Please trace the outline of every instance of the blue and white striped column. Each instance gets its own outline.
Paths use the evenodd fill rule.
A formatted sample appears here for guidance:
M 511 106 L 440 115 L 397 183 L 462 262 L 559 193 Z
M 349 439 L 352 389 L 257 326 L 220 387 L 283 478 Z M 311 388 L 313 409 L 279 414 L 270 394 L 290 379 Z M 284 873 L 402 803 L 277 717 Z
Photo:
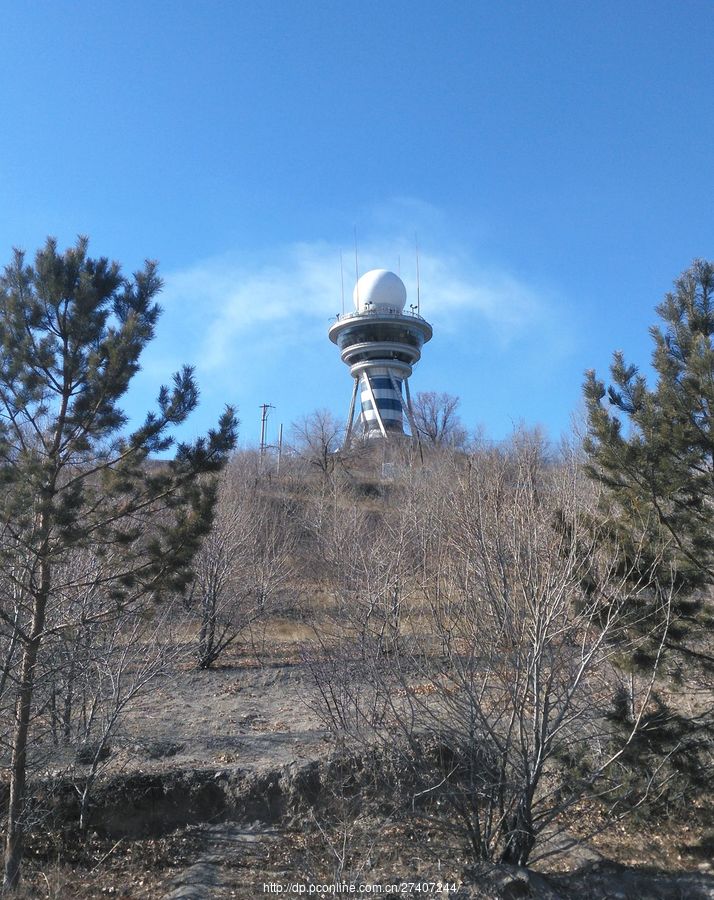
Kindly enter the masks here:
M 403 432 L 403 420 L 402 381 L 393 374 L 385 367 L 370 367 L 368 371 L 363 371 L 360 376 L 361 419 L 365 435 L 369 437 L 383 435 L 379 420 L 380 418 L 385 430 Z M 374 408 L 373 397 L 377 406 L 379 418 Z

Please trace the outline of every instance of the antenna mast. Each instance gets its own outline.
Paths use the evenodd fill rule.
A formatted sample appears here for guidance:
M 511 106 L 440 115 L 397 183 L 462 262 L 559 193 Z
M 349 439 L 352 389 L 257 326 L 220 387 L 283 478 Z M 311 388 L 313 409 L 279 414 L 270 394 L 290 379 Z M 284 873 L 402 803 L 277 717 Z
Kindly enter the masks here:
M 419 251 L 417 234 L 415 232 L 415 242 L 416 264 L 417 295 L 417 315 L 420 315 L 420 282 L 419 259 Z
M 341 286 L 342 310 L 343 317 L 345 313 L 345 306 L 344 283 L 343 255 L 340 249 L 340 264 Z
M 355 259 L 356 288 L 357 292 L 357 302 L 359 307 L 359 273 L 358 260 L 357 237 L 357 229 L 355 224 L 354 229 L 354 237 Z

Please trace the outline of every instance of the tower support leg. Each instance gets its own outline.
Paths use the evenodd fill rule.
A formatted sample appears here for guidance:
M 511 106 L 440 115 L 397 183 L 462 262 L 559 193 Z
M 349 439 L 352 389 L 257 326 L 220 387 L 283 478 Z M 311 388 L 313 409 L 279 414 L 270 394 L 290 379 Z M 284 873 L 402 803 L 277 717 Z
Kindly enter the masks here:
M 343 447 L 347 449 L 350 444 L 353 426 L 354 413 L 355 407 L 359 384 L 359 380 L 355 377 L 351 400 L 347 425 Z
M 410 406 L 405 401 L 399 388 L 397 381 L 392 372 L 389 373 L 392 386 L 399 399 L 404 413 L 410 426 L 412 436 L 419 440 L 419 435 L 417 431 Z M 408 391 L 408 379 L 404 377 L 403 381 Z
M 364 379 L 368 394 L 373 407 L 380 430 L 385 440 L 389 439 L 378 407 L 376 398 L 375 396 L 367 373 L 363 371 L 362 376 Z
M 404 379 L 406 399 L 407 402 L 408 416 L 413 435 L 416 437 L 419 449 L 420 457 L 422 465 L 424 460 L 423 455 L 423 448 L 418 428 L 416 428 L 413 412 L 408 378 Z

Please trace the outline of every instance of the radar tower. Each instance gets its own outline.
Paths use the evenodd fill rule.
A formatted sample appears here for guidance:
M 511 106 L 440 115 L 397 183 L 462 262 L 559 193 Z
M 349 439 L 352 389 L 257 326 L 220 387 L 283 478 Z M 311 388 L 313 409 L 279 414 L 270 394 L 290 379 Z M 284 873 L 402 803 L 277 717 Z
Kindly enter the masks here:
M 404 311 L 407 295 L 406 289 L 400 277 L 389 270 L 375 269 L 367 272 L 357 279 L 353 294 L 355 312 L 339 315 L 329 329 L 329 339 L 340 348 L 342 361 L 349 366 L 354 383 L 344 444 L 349 445 L 354 428 L 354 416 L 358 392 L 360 401 L 359 427 L 365 439 L 380 438 L 386 440 L 404 434 L 404 416 L 408 421 L 413 438 L 418 436 L 414 420 L 408 381 L 414 365 L 420 360 L 422 346 L 432 338 L 432 326 L 411 305 L 408 312 Z

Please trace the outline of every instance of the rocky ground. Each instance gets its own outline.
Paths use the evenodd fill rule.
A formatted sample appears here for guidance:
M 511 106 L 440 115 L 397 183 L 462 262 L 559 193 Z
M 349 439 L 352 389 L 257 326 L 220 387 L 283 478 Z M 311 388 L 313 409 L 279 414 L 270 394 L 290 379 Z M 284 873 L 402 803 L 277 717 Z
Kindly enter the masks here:
M 218 767 L 247 769 L 259 771 L 297 761 L 317 758 L 330 750 L 329 736 L 310 706 L 314 691 L 308 674 L 299 659 L 281 663 L 280 658 L 259 662 L 250 656 L 241 662 L 203 671 L 187 666 L 172 675 L 164 677 L 154 685 L 151 694 L 139 699 L 128 716 L 112 767 L 115 771 L 121 767 L 157 771 L 165 768 Z
M 134 704 L 115 740 L 94 795 L 94 820 L 87 842 L 78 843 L 73 831 L 38 827 L 32 835 L 26 896 L 63 898 L 120 897 L 141 900 L 194 900 L 288 895 L 289 885 L 314 885 L 341 880 L 383 885 L 381 891 L 409 895 L 469 898 L 563 897 L 703 900 L 714 896 L 711 834 L 702 828 L 671 823 L 625 824 L 543 863 L 537 872 L 502 868 L 471 872 L 461 850 L 420 823 L 394 822 L 368 811 L 325 814 L 294 798 L 309 799 L 311 778 L 334 750 L 329 736 L 314 709 L 314 686 L 294 647 L 282 645 L 270 655 L 241 651 L 214 670 L 198 671 L 186 660 Z

